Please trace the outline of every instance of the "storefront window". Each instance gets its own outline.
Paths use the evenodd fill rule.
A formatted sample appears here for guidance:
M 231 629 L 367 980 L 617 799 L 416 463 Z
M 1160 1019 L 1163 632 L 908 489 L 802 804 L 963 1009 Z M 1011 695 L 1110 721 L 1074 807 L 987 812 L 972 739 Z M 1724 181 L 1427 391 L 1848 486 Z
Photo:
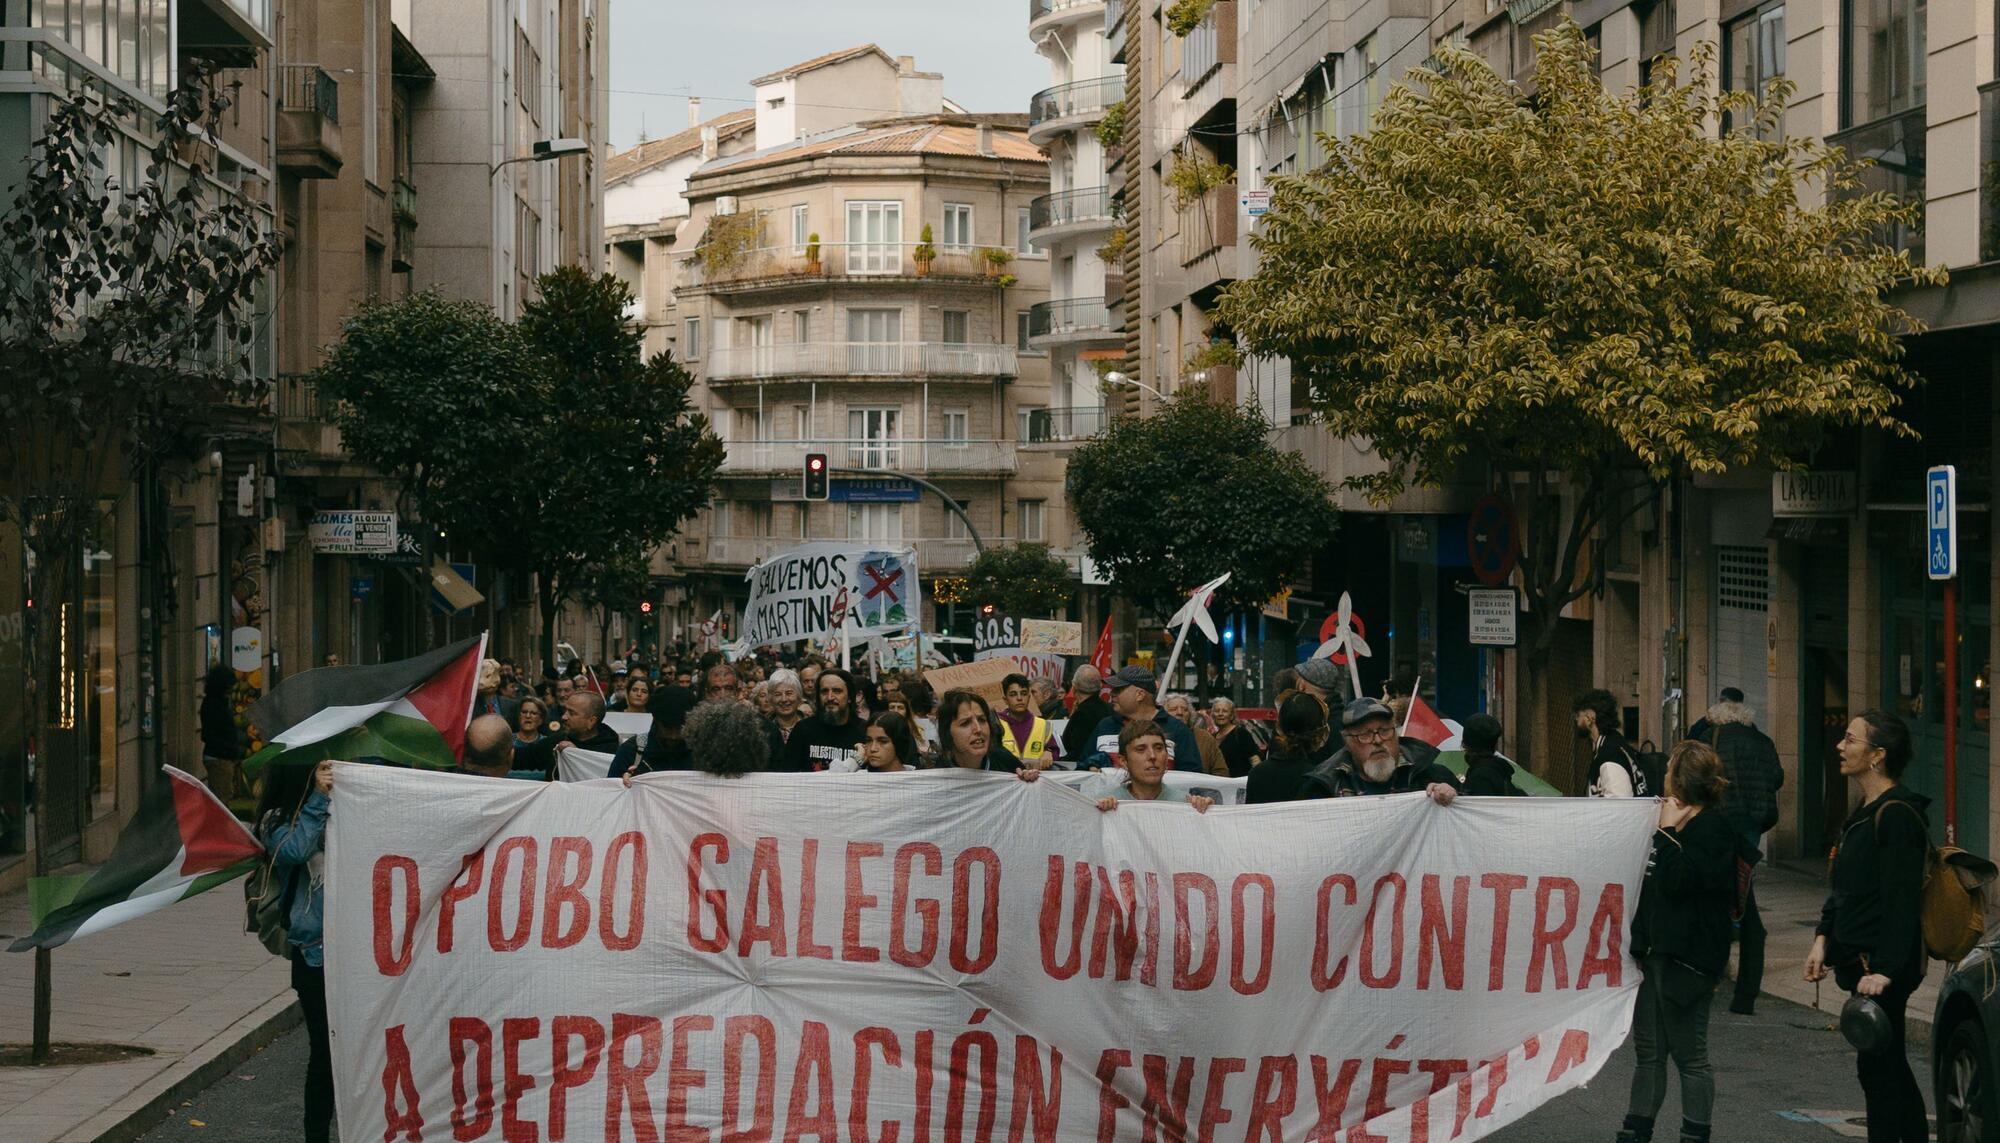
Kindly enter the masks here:
M 81 558 L 83 581 L 81 625 L 81 660 L 67 677 L 73 690 L 74 714 L 83 721 L 78 725 L 81 760 L 88 782 L 88 815 L 93 820 L 116 810 L 118 751 L 117 577 L 115 553 L 116 511 L 107 507 L 97 536 L 85 542 Z
M 18 697 L 26 694 L 24 657 L 27 631 L 21 537 L 17 526 L 0 519 L 0 695 L 15 696 L 16 701 L 0 701 L 0 863 L 26 852 L 28 837 L 26 761 L 23 706 Z

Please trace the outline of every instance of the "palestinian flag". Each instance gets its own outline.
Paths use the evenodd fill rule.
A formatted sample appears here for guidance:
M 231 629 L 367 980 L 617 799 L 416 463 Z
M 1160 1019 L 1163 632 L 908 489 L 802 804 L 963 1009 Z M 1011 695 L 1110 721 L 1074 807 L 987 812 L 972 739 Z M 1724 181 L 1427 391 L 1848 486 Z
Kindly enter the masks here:
M 252 835 L 199 780 L 171 766 L 162 767 L 163 778 L 144 793 L 135 816 L 120 835 L 108 861 L 92 873 L 30 879 L 30 897 L 35 932 L 12 943 L 11 952 L 54 947 L 163 908 L 247 873 L 265 852 Z
M 458 762 L 474 701 L 486 636 L 482 634 L 410 659 L 378 665 L 317 668 L 286 679 L 248 710 L 249 721 L 265 733 L 266 746 L 244 762 L 244 774 L 253 779 L 266 764 L 282 756 L 289 762 L 375 758 L 422 768 L 450 769 Z

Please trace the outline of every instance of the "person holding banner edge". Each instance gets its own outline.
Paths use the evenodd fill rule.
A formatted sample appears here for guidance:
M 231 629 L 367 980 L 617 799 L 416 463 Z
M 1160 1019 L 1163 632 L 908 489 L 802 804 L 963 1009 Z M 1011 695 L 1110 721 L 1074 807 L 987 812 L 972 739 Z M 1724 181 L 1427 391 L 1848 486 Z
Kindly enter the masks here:
M 329 1143 L 335 1100 L 323 954 L 325 840 L 332 792 L 332 761 L 302 764 L 274 762 L 267 775 L 258 813 L 260 839 L 271 854 L 274 873 L 285 884 L 289 905 L 286 912 L 292 988 L 298 997 L 308 1037 L 309 1053 L 304 1089 L 303 1138 L 309 1143 Z
M 1019 760 L 998 743 L 992 729 L 992 714 L 986 700 L 976 692 L 965 690 L 951 690 L 940 699 L 938 718 L 941 739 L 940 766 L 1018 774 L 1024 780 L 1033 781 L 1041 771 L 1023 766 Z

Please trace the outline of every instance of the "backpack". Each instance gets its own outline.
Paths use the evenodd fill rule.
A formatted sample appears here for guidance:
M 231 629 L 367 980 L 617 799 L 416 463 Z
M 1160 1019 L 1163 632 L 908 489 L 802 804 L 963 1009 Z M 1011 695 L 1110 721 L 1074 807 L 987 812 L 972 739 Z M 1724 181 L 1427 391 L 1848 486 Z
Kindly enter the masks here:
M 1932 958 L 1955 964 L 1976 948 L 1986 929 L 1987 886 L 1994 880 L 1996 869 L 1993 863 L 1954 845 L 1936 846 L 1929 842 L 1926 822 L 1926 852 L 1920 908 L 1920 924 L 1925 951 Z M 1878 837 L 1883 813 L 1898 802 L 1891 802 L 1878 809 L 1874 823 Z
M 246 932 L 256 933 L 261 943 L 274 955 L 284 957 L 290 956 L 289 927 L 293 870 L 287 870 L 282 876 L 275 868 L 276 853 L 267 849 L 265 859 L 252 869 L 244 884 L 246 916 Z M 296 826 L 298 811 L 294 810 L 292 821 Z

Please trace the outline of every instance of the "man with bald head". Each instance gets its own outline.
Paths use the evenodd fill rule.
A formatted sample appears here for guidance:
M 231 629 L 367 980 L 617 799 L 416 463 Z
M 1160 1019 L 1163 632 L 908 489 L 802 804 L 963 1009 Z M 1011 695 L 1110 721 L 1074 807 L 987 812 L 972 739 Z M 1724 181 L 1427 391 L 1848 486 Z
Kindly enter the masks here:
M 571 749 L 581 749 L 614 755 L 620 743 L 617 733 L 604 724 L 605 704 L 603 698 L 590 688 L 577 688 L 560 702 L 561 736 L 545 734 L 537 741 L 521 750 L 516 765 L 524 769 L 542 770 L 552 777 L 558 772 L 557 760 L 561 752 Z
M 1073 672 L 1070 694 L 1072 703 L 1068 723 L 1062 734 L 1062 757 L 1077 760 L 1077 766 L 1096 749 L 1096 729 L 1101 721 L 1114 712 L 1101 695 L 1103 679 L 1097 668 L 1085 662 Z
M 474 718 L 467 728 L 459 770 L 464 773 L 485 777 L 506 778 L 513 769 L 514 749 L 513 730 L 505 718 L 497 714 L 485 714 Z

